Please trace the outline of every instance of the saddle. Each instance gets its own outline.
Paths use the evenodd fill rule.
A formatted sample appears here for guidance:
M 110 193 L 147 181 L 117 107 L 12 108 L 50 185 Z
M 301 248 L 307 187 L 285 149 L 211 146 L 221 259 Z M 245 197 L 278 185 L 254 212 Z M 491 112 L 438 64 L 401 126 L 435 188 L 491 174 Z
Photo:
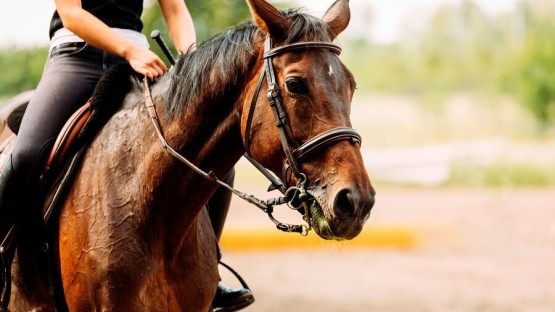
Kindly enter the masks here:
M 81 107 L 69 118 L 60 132 L 54 144 L 41 174 L 41 184 L 52 184 L 51 179 L 58 175 L 66 176 L 72 174 L 72 171 L 68 172 L 62 170 L 72 170 L 77 166 L 64 166 L 72 156 L 75 157 L 75 153 L 84 142 L 79 142 L 77 138 L 91 117 L 91 99 Z M 8 158 L 12 151 L 16 140 L 20 122 L 28 103 L 27 101 L 18 106 L 11 112 L 6 120 L 2 119 L 0 123 L 0 137 L 5 137 L 4 141 L 0 144 L 0 171 L 3 170 Z M 43 208 L 43 215 L 47 224 L 53 211 L 53 200 L 57 199 L 53 194 L 59 193 L 59 189 L 65 185 L 54 184 L 52 185 L 42 185 L 42 189 L 53 188 L 49 193 L 54 193 L 51 195 L 47 195 Z
M 58 167 L 64 160 L 73 143 L 85 124 L 89 119 L 91 115 L 90 108 L 90 100 L 75 112 L 68 120 L 60 132 L 53 146 L 45 167 L 42 173 L 44 174 Z M 5 139 L 0 145 L 0 172 L 5 165 L 6 159 L 13 149 L 16 137 L 19 129 L 20 117 L 21 111 L 24 111 L 28 103 L 23 103 L 12 111 L 7 120 L 2 119 L 0 123 L 0 137 L 5 137 Z

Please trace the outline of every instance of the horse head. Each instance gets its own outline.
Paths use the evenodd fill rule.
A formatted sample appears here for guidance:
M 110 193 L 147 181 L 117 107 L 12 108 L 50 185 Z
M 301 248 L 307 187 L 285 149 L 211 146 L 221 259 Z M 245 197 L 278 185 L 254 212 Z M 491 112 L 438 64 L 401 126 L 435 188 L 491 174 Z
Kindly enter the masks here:
M 242 117 L 242 133 L 247 153 L 282 179 L 288 185 L 302 185 L 306 190 L 308 197 L 305 218 L 321 238 L 341 240 L 354 238 L 360 233 L 374 203 L 375 192 L 364 166 L 360 149 L 360 136 L 351 128 L 350 115 L 350 105 L 356 86 L 355 78 L 338 57 L 340 48 L 331 42 L 349 25 L 350 12 L 347 0 L 338 0 L 328 9 L 321 20 L 304 14 L 299 14 L 297 10 L 281 11 L 263 0 L 247 0 L 254 22 L 266 37 L 264 50 L 259 51 L 259 62 L 266 62 L 255 74 L 260 78 L 257 86 L 254 78 L 248 89 L 253 96 L 245 96 Z M 261 82 L 266 75 L 267 83 Z

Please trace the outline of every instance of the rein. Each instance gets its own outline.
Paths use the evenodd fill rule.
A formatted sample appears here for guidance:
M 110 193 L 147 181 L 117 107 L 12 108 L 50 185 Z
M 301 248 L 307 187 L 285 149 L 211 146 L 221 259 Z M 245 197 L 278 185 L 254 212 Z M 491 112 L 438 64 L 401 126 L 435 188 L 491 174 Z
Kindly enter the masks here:
M 309 196 L 306 190 L 306 177 L 299 168 L 299 162 L 313 153 L 330 144 L 344 140 L 361 143 L 361 137 L 356 130 L 346 127 L 339 127 L 327 130 L 300 144 L 294 139 L 283 103 L 272 62 L 273 57 L 290 51 L 314 49 L 327 49 L 338 54 L 342 51 L 338 45 L 328 42 L 301 42 L 273 48 L 271 46 L 271 40 L 268 35 L 265 41 L 263 70 L 258 80 L 251 102 L 245 130 L 246 137 L 244 143 L 246 151 L 244 157 L 252 163 L 271 183 L 269 190 L 277 189 L 284 195 L 265 201 L 236 189 L 217 178 L 213 171 L 205 172 L 180 154 L 167 143 L 162 132 L 156 110 L 151 95 L 147 77 L 143 79 L 146 107 L 158 137 L 164 149 L 175 158 L 203 177 L 224 187 L 240 198 L 254 205 L 266 213 L 279 230 L 286 232 L 296 232 L 306 237 L 311 228 L 309 205 Z M 273 112 L 286 160 L 283 169 L 283 174 L 285 185 L 265 168 L 250 156 L 250 132 L 255 108 L 264 79 L 266 76 L 268 86 L 267 97 Z M 273 217 L 273 206 L 285 204 L 290 208 L 295 210 L 304 209 L 303 218 L 307 225 L 293 225 L 280 222 Z M 289 186 L 292 173 L 295 177 L 296 186 Z

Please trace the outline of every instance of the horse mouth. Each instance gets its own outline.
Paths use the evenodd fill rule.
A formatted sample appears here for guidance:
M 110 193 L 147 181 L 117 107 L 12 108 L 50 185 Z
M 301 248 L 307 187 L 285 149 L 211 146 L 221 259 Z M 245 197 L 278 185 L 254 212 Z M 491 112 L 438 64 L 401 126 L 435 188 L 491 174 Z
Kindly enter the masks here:
M 305 216 L 305 220 L 307 218 L 310 225 L 319 236 L 324 239 L 331 240 L 343 240 L 344 238 L 337 236 L 332 229 L 330 223 L 326 218 L 322 207 L 314 197 L 310 196 L 308 200 L 309 212 L 309 217 Z
M 363 210 L 359 213 L 343 214 L 334 211 L 334 207 L 328 206 L 324 203 L 326 202 L 323 198 L 319 198 L 309 192 L 309 197 L 307 201 L 308 209 L 308 218 L 305 213 L 304 219 L 322 239 L 339 241 L 346 240 L 350 240 L 356 237 L 362 230 L 364 224 L 369 216 L 369 212 L 363 216 Z

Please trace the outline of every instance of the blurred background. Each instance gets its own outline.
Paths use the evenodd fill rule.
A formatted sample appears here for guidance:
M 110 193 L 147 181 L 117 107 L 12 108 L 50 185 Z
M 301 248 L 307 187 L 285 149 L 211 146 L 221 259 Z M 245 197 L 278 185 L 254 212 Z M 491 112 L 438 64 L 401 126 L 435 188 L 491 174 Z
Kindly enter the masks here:
M 551 0 L 351 0 L 352 16 L 350 26 L 338 39 L 343 51 L 341 58 L 355 75 L 358 87 L 352 106 L 352 124 L 363 136 L 362 150 L 367 170 L 377 190 L 377 202 L 363 233 L 350 242 L 329 242 L 318 239 L 314 233 L 304 237 L 278 232 L 264 214 L 234 198 L 222 240 L 223 260 L 240 272 L 253 289 L 257 302 L 247 311 L 460 311 L 553 311 L 555 307 L 555 70 L 555 3 Z M 21 0 L 6 2 L 0 14 L 0 102 L 34 87 L 39 80 L 48 50 L 48 23 L 54 8 L 53 1 Z M 246 3 L 238 0 L 188 0 L 187 4 L 195 21 L 199 42 L 250 17 Z M 268 199 L 265 180 L 242 159 L 237 166 L 236 187 Z M 159 8 L 151 1 L 146 1 L 144 33 L 159 28 L 169 43 Z M 270 1 L 280 8 L 302 6 L 310 13 L 321 17 L 332 1 Z M 281 210 L 277 215 L 286 221 L 300 222 L 298 215 Z M 223 267 L 221 275 L 227 284 L 238 285 Z

